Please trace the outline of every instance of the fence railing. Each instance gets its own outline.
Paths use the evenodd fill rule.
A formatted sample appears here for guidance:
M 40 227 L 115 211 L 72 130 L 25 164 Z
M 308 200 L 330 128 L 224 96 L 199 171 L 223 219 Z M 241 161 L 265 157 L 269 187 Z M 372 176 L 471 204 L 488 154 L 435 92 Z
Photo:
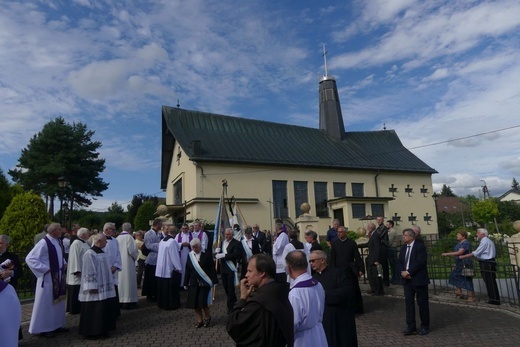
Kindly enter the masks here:
M 430 292 L 435 295 L 444 293 L 449 294 L 453 293 L 455 287 L 449 283 L 450 274 L 455 264 L 453 257 L 441 257 L 442 252 L 452 252 L 455 246 L 458 241 L 452 238 L 446 238 L 438 239 L 437 235 L 425 235 L 424 240 L 428 254 L 428 273 L 431 281 L 430 288 Z M 497 253 L 496 257 L 497 265 L 495 274 L 501 302 L 520 307 L 520 280 L 519 269 L 517 265 L 518 252 L 502 240 L 494 240 Z M 473 266 L 475 275 L 472 279 L 475 292 L 475 295 L 483 301 L 487 300 L 487 290 L 483 278 L 486 271 L 480 268 L 478 259 L 472 258 L 473 262 Z M 366 247 L 360 247 L 359 250 L 364 260 L 369 251 Z M 469 241 L 474 251 L 478 246 L 478 241 L 472 239 L 467 241 Z M 397 257 L 399 257 L 400 245 L 397 249 Z

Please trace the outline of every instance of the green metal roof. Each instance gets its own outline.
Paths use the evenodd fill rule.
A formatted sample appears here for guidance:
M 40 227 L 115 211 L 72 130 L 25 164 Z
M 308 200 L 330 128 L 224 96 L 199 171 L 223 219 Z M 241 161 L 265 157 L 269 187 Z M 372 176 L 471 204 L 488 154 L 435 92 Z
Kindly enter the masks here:
M 162 186 L 165 187 L 175 143 L 181 146 L 191 160 L 199 162 L 219 162 L 311 167 L 346 169 L 358 169 L 431 173 L 437 172 L 430 167 L 403 146 L 394 130 L 354 132 L 346 132 L 345 139 L 341 141 L 331 139 L 324 132 L 317 129 L 222 115 L 162 106 L 163 126 Z M 200 154 L 195 150 L 193 141 L 200 141 Z

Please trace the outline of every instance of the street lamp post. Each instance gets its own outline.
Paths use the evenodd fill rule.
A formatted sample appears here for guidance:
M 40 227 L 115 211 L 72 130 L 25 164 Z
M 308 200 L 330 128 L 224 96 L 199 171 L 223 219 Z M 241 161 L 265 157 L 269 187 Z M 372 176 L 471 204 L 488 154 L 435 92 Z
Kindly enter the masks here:
M 64 215 L 63 208 L 63 192 L 66 187 L 67 187 L 68 183 L 66 179 L 62 176 L 60 176 L 57 181 L 58 181 L 58 185 L 60 189 L 59 197 L 60 199 L 60 223 L 63 227 L 63 219 Z
M 438 207 L 437 203 L 439 196 L 440 195 L 435 192 L 432 196 L 433 199 L 435 204 L 435 217 L 437 224 L 437 226 L 438 236 L 440 240 L 440 233 L 438 217 Z

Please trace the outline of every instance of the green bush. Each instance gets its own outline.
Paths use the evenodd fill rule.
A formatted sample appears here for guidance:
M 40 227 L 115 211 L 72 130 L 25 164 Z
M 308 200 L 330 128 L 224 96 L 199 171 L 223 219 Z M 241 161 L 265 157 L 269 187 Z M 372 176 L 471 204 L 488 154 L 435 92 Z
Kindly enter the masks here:
M 156 210 L 156 204 L 152 201 L 145 201 L 139 208 L 137 212 L 136 216 L 134 220 L 134 230 L 149 230 L 150 226 L 149 222 L 155 218 L 154 214 Z
M 34 236 L 42 230 L 45 224 L 50 222 L 45 205 L 41 197 L 31 192 L 27 192 L 15 196 L 6 210 L 0 222 L 0 233 L 8 235 L 11 240 L 10 252 L 19 252 L 22 254 L 26 254 L 32 249 Z

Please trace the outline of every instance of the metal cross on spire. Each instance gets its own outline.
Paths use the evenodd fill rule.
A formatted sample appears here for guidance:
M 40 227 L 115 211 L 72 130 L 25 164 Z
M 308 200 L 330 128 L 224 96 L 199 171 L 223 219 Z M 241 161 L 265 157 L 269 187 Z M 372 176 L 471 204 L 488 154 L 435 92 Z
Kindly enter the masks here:
M 325 44 L 323 42 L 322 45 L 323 49 L 324 65 L 325 69 L 325 73 L 324 77 L 327 78 L 328 76 L 328 72 L 327 61 L 326 56 L 327 52 L 325 48 Z

